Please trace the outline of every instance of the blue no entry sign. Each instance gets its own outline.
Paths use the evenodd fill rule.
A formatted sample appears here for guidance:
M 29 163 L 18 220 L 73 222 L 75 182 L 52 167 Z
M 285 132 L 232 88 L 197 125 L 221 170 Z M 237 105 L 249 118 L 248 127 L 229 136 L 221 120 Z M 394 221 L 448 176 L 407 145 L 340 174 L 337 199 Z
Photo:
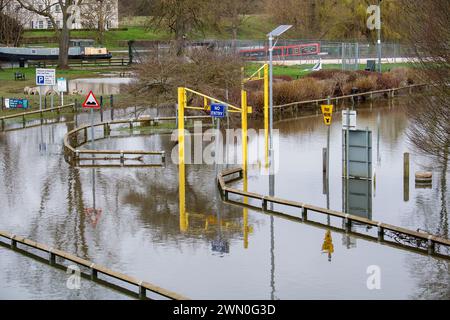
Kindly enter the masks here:
M 226 111 L 226 106 L 222 104 L 211 104 L 211 109 L 210 113 L 211 117 L 220 118 L 224 118 L 226 115 L 227 109 Z

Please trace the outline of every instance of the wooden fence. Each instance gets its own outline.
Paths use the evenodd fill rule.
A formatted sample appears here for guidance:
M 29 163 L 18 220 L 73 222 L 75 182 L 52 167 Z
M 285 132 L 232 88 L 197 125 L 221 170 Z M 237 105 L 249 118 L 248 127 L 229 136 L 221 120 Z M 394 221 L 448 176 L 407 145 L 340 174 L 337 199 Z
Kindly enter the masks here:
M 18 249 L 18 244 L 31 248 L 36 249 L 47 254 L 48 256 L 48 261 L 50 265 L 56 265 L 56 258 L 60 258 L 64 260 L 69 261 L 78 265 L 89 269 L 91 279 L 95 281 L 99 280 L 98 275 L 102 274 L 108 277 L 119 280 L 124 283 L 137 286 L 140 299 L 147 299 L 147 291 L 153 292 L 159 296 L 175 300 L 189 300 L 186 297 L 154 285 L 148 282 L 142 281 L 118 272 L 116 272 L 105 267 L 94 263 L 57 249 L 52 248 L 47 245 L 36 242 L 4 231 L 0 231 L 0 238 L 9 240 L 10 246 L 13 250 Z M 122 288 L 126 291 L 130 291 L 127 288 Z M 106 282 L 103 278 L 101 282 Z
M 66 105 L 57 107 L 44 109 L 35 111 L 24 112 L 20 113 L 16 113 L 9 115 L 0 117 L 0 125 L 1 131 L 5 131 L 5 120 L 17 119 L 21 119 L 21 121 L 23 125 L 23 127 L 25 127 L 26 121 L 26 117 L 30 116 L 39 115 L 39 119 L 40 119 L 42 123 L 42 119 L 43 121 L 45 113 L 49 113 L 56 112 L 58 116 L 60 114 L 62 110 L 67 109 L 71 109 L 75 114 L 76 110 L 76 105 L 74 104 L 70 104 Z
M 275 214 L 290 219 L 294 219 L 305 222 L 309 220 L 308 213 L 313 212 L 342 219 L 344 231 L 348 233 L 352 232 L 352 224 L 358 224 L 377 229 L 377 242 L 387 242 L 385 236 L 389 233 L 395 234 L 395 241 L 402 246 L 412 248 L 449 259 L 450 259 L 450 240 L 427 233 L 409 230 L 404 228 L 345 213 L 318 207 L 301 202 L 291 201 L 283 199 L 240 190 L 228 187 L 227 183 L 243 178 L 243 171 L 241 167 L 221 172 L 217 177 L 218 185 L 221 194 L 225 201 L 230 201 L 229 197 L 231 194 L 261 201 L 259 207 L 239 202 L 239 204 L 261 210 L 268 213 Z M 301 218 L 285 213 L 268 209 L 268 204 L 274 204 L 299 209 L 301 214 Z M 233 179 L 226 181 L 226 177 L 234 176 Z
M 330 98 L 331 102 L 333 102 L 337 105 L 339 101 L 344 101 L 348 99 L 354 100 L 355 98 L 366 97 L 373 99 L 374 96 L 381 95 L 385 95 L 390 98 L 394 97 L 396 93 L 407 90 L 411 94 L 413 89 L 418 88 L 422 88 L 428 86 L 427 84 L 417 84 L 398 88 L 386 89 L 367 92 L 359 93 L 348 95 L 333 97 Z M 327 103 L 327 98 L 319 99 L 303 101 L 274 106 L 274 112 L 283 112 L 285 109 L 298 110 L 299 107 L 303 105 L 309 105 L 313 104 L 317 106 L 321 103 Z
M 82 166 L 88 166 L 86 165 L 79 165 L 81 161 L 119 160 L 120 160 L 120 164 L 116 165 L 100 165 L 104 166 L 155 166 L 155 164 L 145 165 L 140 164 L 132 165 L 125 164 L 126 159 L 126 155 L 137 155 L 141 156 L 150 155 L 159 155 L 161 158 L 161 163 L 165 163 L 165 151 L 152 151 L 130 150 L 82 150 L 77 149 L 88 142 L 88 132 L 92 125 L 85 125 L 80 127 L 76 128 L 69 132 L 64 137 L 64 158 L 68 164 Z M 178 118 L 174 117 L 153 117 L 155 118 L 136 119 L 116 120 L 94 124 L 94 128 L 101 127 L 103 134 L 103 138 L 109 136 L 113 125 L 127 125 L 131 130 L 136 126 L 142 126 L 142 124 L 157 125 L 161 122 L 166 121 L 171 121 L 175 122 Z M 186 116 L 184 120 L 210 119 L 210 116 Z M 96 155 L 119 155 L 118 158 L 105 157 L 101 158 L 95 158 Z M 81 132 L 82 139 L 80 141 L 79 136 Z
M 129 65 L 129 58 L 113 58 L 109 59 L 89 59 L 69 60 L 69 67 L 77 67 L 81 68 L 88 67 L 124 67 Z M 34 61 L 30 60 L 27 65 L 30 67 L 40 68 L 55 67 L 59 64 L 57 63 L 59 62 L 50 60 Z

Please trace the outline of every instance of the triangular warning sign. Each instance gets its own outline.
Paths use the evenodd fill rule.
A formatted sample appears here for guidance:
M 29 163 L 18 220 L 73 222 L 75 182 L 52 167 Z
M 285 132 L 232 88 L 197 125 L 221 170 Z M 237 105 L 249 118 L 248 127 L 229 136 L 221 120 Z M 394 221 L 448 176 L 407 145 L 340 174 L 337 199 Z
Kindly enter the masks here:
M 85 101 L 82 106 L 84 107 L 82 108 L 90 108 L 99 109 L 100 107 L 100 105 L 97 100 L 95 96 L 91 90 L 85 100 Z

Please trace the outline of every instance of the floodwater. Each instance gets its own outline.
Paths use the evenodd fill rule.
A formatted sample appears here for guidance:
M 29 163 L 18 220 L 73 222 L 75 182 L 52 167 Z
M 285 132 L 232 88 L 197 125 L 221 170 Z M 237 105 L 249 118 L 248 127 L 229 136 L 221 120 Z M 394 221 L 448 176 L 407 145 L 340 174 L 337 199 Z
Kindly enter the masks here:
M 130 84 L 133 80 L 132 78 L 124 77 L 111 77 L 90 78 L 83 78 L 68 80 L 68 94 L 75 94 L 86 95 L 92 90 L 95 95 L 113 95 L 120 94 L 123 86 Z M 45 94 L 52 89 L 57 90 L 56 86 L 42 86 L 42 94 Z M 40 88 L 36 87 L 36 91 Z
M 96 169 L 72 168 L 64 161 L 61 151 L 63 135 L 74 126 L 70 123 L 57 123 L 0 134 L 0 229 L 32 239 L 195 299 L 450 299 L 449 261 L 390 247 L 333 231 L 331 235 L 335 251 L 329 256 L 321 252 L 327 229 L 294 222 L 222 202 L 218 193 L 215 180 L 217 169 L 214 165 L 186 165 L 186 210 L 188 223 L 184 229 L 180 222 L 178 167 L 170 161 L 162 168 L 100 168 Z M 384 100 L 370 109 L 367 104 L 358 109 L 358 127 L 372 129 L 375 184 L 371 183 L 360 190 L 370 190 L 361 203 L 367 204 L 364 210 L 369 218 L 413 229 L 422 229 L 448 237 L 448 172 L 440 172 L 429 159 L 418 154 L 408 142 L 405 133 L 409 124 L 400 99 L 391 104 Z M 279 129 L 279 169 L 275 175 L 274 194 L 279 197 L 327 207 L 327 196 L 323 189 L 322 150 L 326 145 L 327 132 L 320 115 L 276 122 L 275 128 Z M 129 297 L 82 279 L 80 290 L 67 289 L 67 273 L 0 246 L 0 299 L 125 299 Z M 342 185 L 342 145 L 340 116 L 336 116 L 331 127 L 330 179 L 329 208 L 342 211 L 345 206 Z M 167 135 L 113 137 L 95 142 L 97 148 L 121 149 L 164 150 L 170 155 L 175 144 Z M 411 152 L 411 176 L 418 170 L 430 167 L 434 174 L 432 188 L 416 188 L 412 177 L 409 183 L 409 192 L 405 195 L 403 181 L 403 152 Z M 259 166 L 251 166 L 248 179 L 248 191 L 269 194 L 269 178 L 260 175 Z M 381 289 L 369 290 L 367 284 L 369 266 L 379 266 Z M 85 209 L 94 207 L 103 211 L 94 219 L 85 213 Z M 379 141 L 377 137 L 378 122 L 380 130 Z M 87 116 L 80 121 L 89 122 Z
M 88 94 L 91 89 L 95 95 L 103 95 L 120 94 L 122 85 L 130 84 L 133 78 L 118 78 L 106 77 L 104 78 L 85 78 L 70 80 L 68 83 L 68 88 L 69 92 L 78 92 L 81 94 Z

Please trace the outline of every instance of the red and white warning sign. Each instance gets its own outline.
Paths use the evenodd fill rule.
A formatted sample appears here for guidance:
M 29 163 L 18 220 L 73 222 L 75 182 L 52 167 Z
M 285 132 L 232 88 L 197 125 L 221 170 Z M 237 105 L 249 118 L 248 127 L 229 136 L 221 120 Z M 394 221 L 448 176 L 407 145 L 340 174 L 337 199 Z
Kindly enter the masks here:
M 82 106 L 84 107 L 82 108 L 86 108 L 99 109 L 100 107 L 100 105 L 97 100 L 95 96 L 91 90 L 85 100 L 85 101 Z

